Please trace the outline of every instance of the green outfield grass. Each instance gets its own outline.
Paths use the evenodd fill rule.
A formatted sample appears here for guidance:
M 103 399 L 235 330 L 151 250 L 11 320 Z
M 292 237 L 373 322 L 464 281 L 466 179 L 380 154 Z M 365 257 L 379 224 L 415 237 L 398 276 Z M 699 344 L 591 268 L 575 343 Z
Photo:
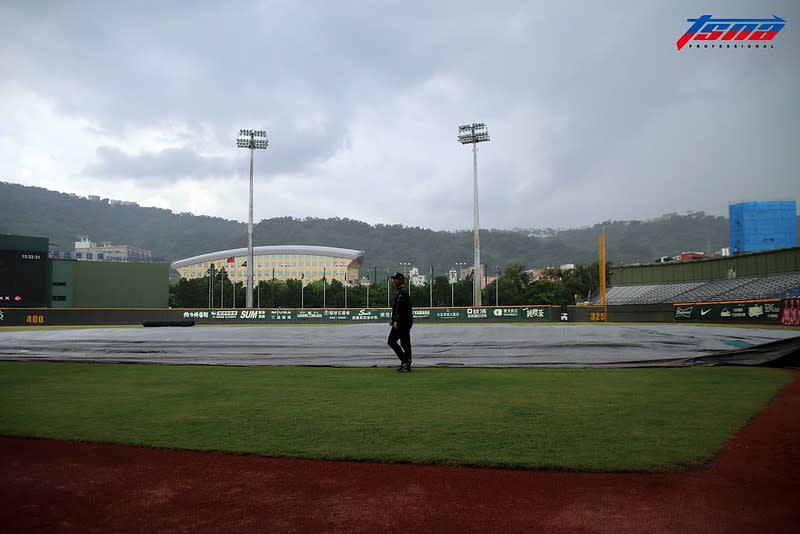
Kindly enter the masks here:
M 352 369 L 326 368 L 163 366 L 24 362 L 0 362 L 0 434 L 293 457 L 579 470 L 661 471 L 703 465 L 792 378 L 780 370 L 752 368 L 589 369 L 418 369 L 407 375 L 383 368 Z

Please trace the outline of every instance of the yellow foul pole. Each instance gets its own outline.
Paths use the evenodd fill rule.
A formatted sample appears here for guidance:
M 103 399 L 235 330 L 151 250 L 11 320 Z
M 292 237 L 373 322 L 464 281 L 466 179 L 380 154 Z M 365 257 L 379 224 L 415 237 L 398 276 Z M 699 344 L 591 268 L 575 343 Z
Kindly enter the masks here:
M 605 238 L 605 230 L 602 226 L 599 238 L 599 277 L 601 304 L 604 308 L 603 312 L 604 320 L 607 320 L 606 282 L 606 261 Z

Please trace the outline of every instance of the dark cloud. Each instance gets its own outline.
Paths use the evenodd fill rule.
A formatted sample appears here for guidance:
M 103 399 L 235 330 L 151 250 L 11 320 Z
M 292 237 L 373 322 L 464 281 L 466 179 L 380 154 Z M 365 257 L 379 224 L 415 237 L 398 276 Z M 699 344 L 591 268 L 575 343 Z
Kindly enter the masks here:
M 610 3 L 450 2 L 253 2 L 233 6 L 214 3 L 7 2 L 0 6 L 0 26 L 5 44 L 0 50 L 0 83 L 13 83 L 51 101 L 55 112 L 87 119 L 91 129 L 111 138 L 96 149 L 97 162 L 85 165 L 88 176 L 125 178 L 152 187 L 161 178 L 247 176 L 243 153 L 236 153 L 234 137 L 239 128 L 266 128 L 272 145 L 258 160 L 260 172 L 333 184 L 317 209 L 330 213 L 328 197 L 346 194 L 351 217 L 445 228 L 469 226 L 471 207 L 470 154 L 455 142 L 455 128 L 462 122 L 486 121 L 493 139 L 481 152 L 481 220 L 489 226 L 576 226 L 614 218 L 645 218 L 687 209 L 724 213 L 728 202 L 762 195 L 800 199 L 799 154 L 793 147 L 800 138 L 800 107 L 795 103 L 800 74 L 796 66 L 800 45 L 800 3 L 787 0 L 763 6 L 746 1 L 712 1 L 704 3 L 615 1 Z M 688 27 L 686 19 L 706 12 L 719 16 L 780 16 L 789 21 L 771 51 L 675 51 L 675 41 Z M 181 147 L 159 151 L 123 150 L 125 131 L 165 128 L 171 123 L 204 135 L 216 156 L 204 156 L 190 133 L 174 136 Z M 409 196 L 403 205 L 375 191 L 392 180 L 404 180 Z M 292 211 L 288 197 L 281 208 Z M 318 213 L 287 213 L 302 217 Z
M 162 180 L 168 178 L 182 178 L 205 179 L 233 174 L 237 169 L 231 160 L 218 157 L 204 157 L 188 148 L 167 149 L 159 152 L 147 152 L 135 155 L 129 155 L 114 147 L 102 146 L 97 151 L 99 162 L 86 168 L 86 175 L 102 178 L 124 178 L 147 181 L 154 180 Z

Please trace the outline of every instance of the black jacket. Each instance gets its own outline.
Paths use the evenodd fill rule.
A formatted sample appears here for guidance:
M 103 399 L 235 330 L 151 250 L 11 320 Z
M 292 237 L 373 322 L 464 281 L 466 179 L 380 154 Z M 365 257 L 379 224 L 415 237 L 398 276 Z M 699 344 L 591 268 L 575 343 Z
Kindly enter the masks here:
M 392 305 L 392 322 L 396 322 L 401 327 L 408 327 L 410 328 L 413 323 L 413 315 L 412 308 L 408 291 L 405 285 L 401 285 L 397 289 Z

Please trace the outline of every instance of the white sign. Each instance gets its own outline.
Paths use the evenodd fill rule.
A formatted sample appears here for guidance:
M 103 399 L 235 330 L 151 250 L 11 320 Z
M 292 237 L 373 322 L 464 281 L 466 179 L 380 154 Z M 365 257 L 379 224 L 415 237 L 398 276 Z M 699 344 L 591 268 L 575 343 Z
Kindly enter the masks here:
M 545 310 L 542 308 L 532 308 L 526 310 L 526 317 L 529 318 L 544 318 L 545 316 Z
M 240 314 L 240 319 L 266 319 L 266 312 L 263 310 L 242 310 Z
M 238 310 L 213 310 L 209 313 L 211 313 L 211 319 L 235 319 L 238 314 Z

